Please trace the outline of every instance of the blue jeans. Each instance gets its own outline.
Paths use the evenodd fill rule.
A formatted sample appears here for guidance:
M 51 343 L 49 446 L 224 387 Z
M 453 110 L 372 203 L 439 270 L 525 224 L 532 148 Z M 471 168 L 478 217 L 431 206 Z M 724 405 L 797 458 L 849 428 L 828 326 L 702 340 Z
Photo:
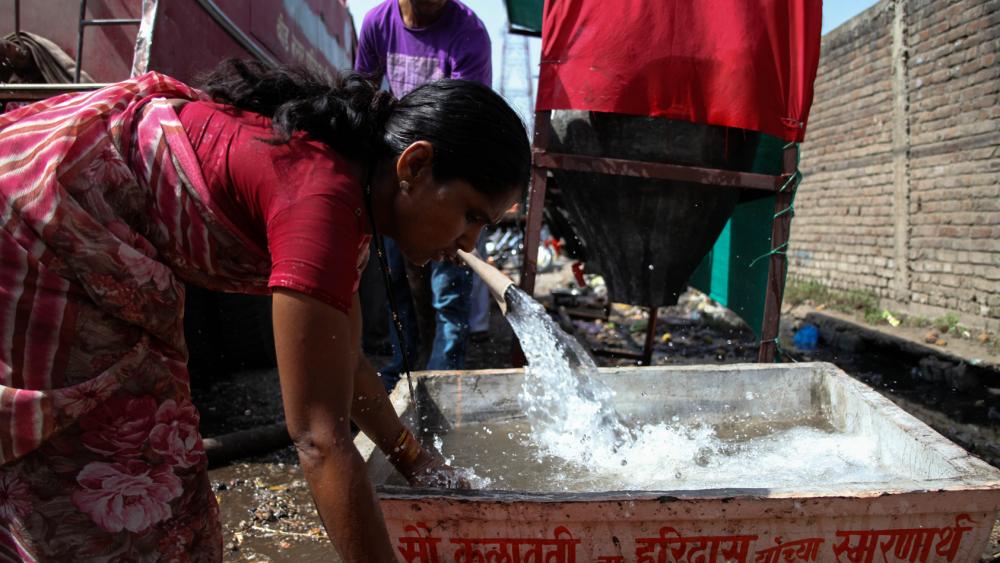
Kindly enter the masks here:
M 447 261 L 430 263 L 430 276 L 432 300 L 436 323 L 434 340 L 430 357 L 426 369 L 431 370 L 458 370 L 464 367 L 469 328 L 469 314 L 472 286 L 472 271 L 464 266 L 459 266 Z
M 473 273 L 467 268 L 443 261 L 429 263 L 431 298 L 435 319 L 435 332 L 426 370 L 449 370 L 462 369 L 464 365 L 469 328 L 468 320 Z M 390 238 L 385 238 L 386 255 L 390 270 L 390 290 L 394 295 L 406 342 L 407 356 L 411 369 L 415 369 L 419 354 L 420 340 L 416 314 L 408 281 L 406 275 L 405 261 L 396 244 Z M 391 390 L 398 381 L 403 368 L 402 355 L 393 321 L 390 316 L 390 334 L 394 355 L 392 361 L 379 372 L 387 390 Z

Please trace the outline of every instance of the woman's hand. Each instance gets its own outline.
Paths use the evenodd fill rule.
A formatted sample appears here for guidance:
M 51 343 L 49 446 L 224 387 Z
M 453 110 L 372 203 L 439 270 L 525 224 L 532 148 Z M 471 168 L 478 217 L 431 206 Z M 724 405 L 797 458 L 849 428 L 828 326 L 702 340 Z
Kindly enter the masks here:
M 423 449 L 421 455 L 414 463 L 408 474 L 403 473 L 411 486 L 418 487 L 450 488 L 461 489 L 472 489 L 471 484 L 467 478 L 454 468 L 446 464 L 444 458 L 436 452 Z
M 443 457 L 438 453 L 423 447 L 410 430 L 404 427 L 402 432 L 391 448 L 384 450 L 389 460 L 394 466 L 407 480 L 411 486 L 471 489 L 470 482 L 454 468 L 447 465 Z

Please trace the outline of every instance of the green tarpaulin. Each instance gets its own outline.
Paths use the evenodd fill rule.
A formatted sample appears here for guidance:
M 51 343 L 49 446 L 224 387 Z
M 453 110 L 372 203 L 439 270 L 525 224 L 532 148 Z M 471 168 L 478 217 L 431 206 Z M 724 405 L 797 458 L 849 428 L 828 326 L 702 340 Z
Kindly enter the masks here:
M 758 198 L 739 204 L 711 250 L 705 257 L 690 279 L 690 285 L 702 291 L 743 318 L 759 337 L 762 329 L 768 271 L 770 260 L 766 258 L 759 259 L 771 250 L 771 234 L 775 199 L 773 195 Z M 781 174 L 781 164 L 784 141 L 768 135 L 763 135 L 753 167 L 753 172 L 775 175 Z
M 543 0 L 505 0 L 509 23 L 513 29 L 527 32 L 540 35 L 542 26 L 543 4 Z

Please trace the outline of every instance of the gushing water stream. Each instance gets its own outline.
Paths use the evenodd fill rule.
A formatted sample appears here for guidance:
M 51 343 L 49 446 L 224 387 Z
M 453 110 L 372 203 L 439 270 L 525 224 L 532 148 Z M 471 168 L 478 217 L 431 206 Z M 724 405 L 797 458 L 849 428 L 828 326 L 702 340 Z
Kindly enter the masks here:
M 509 309 L 507 317 L 519 340 L 527 361 L 526 374 L 519 401 L 527 416 L 534 434 L 549 454 L 578 462 L 585 466 L 593 466 L 610 453 L 615 455 L 635 439 L 627 423 L 609 404 L 615 392 L 595 378 L 597 366 L 576 339 L 568 335 L 552 322 L 544 308 L 527 294 L 515 287 L 510 287 L 506 294 Z

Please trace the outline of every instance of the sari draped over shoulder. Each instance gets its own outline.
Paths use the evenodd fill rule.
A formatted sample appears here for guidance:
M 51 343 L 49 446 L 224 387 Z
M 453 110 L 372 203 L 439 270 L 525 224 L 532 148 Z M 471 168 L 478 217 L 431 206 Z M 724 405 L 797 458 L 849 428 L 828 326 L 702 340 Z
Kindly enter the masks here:
M 0 115 L 0 464 L 0 559 L 52 561 L 221 561 L 222 542 L 216 502 L 209 483 L 196 409 L 191 402 L 183 327 L 184 281 L 212 289 L 248 293 L 266 293 L 270 263 L 266 251 L 241 235 L 215 205 L 171 100 L 201 100 L 204 94 L 166 76 L 151 73 L 89 93 L 59 96 Z

